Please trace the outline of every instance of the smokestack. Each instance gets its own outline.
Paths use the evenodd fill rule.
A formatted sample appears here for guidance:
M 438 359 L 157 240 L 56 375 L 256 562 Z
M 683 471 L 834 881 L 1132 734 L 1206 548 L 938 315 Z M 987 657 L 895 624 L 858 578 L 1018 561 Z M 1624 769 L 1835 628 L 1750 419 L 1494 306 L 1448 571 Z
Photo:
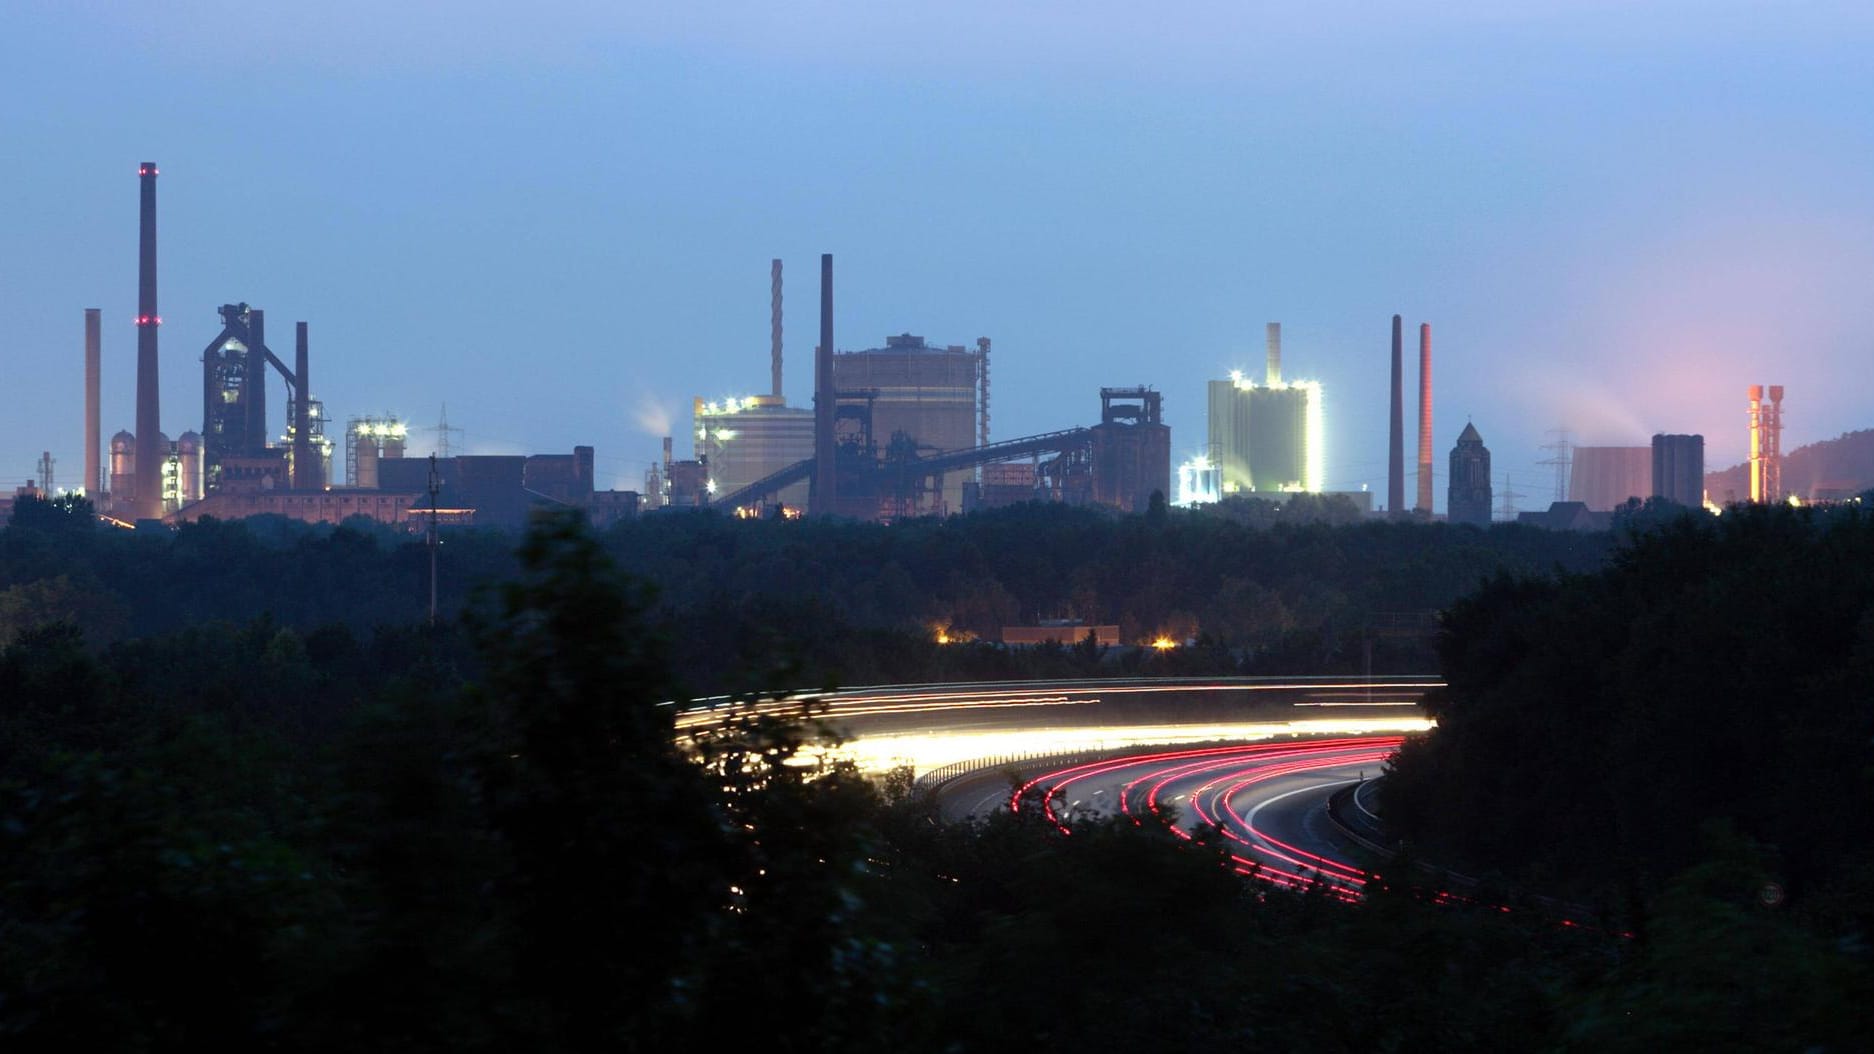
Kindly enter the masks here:
M 1387 509 L 1390 516 L 1400 516 L 1404 510 L 1402 394 L 1402 317 L 1396 314 L 1392 318 L 1390 393 L 1390 417 Z
M 295 378 L 296 396 L 294 405 L 293 488 L 299 490 L 314 490 L 323 487 L 320 468 L 311 441 L 308 323 L 301 321 L 296 323 Z
M 1763 442 L 1763 388 L 1759 385 L 1751 385 L 1747 387 L 1749 439 L 1749 500 L 1754 503 L 1764 503 L 1767 499 L 1765 480 Z
M 253 447 L 264 447 L 270 444 L 266 422 L 267 409 L 266 402 L 267 375 L 270 367 L 267 361 L 264 311 L 255 307 L 249 313 L 249 334 L 252 344 L 245 353 L 245 368 L 241 397 L 245 406 L 246 434 Z M 244 450 L 243 455 L 250 453 Z
M 771 394 L 778 400 L 783 397 L 783 298 L 782 279 L 783 265 L 781 259 L 773 259 L 771 263 Z
M 101 309 L 85 309 L 85 474 L 83 486 L 86 493 L 94 496 L 106 489 L 102 482 L 100 456 L 101 433 L 100 428 Z
M 1271 322 L 1266 324 L 1266 383 L 1272 387 L 1281 383 L 1281 323 Z
M 829 515 L 836 509 L 836 488 L 834 426 L 836 391 L 833 375 L 833 258 L 831 254 L 822 254 L 821 266 L 820 343 L 816 350 L 814 410 L 815 414 L 814 475 L 810 488 L 810 510 L 813 515 Z
M 139 282 L 137 319 L 136 434 L 135 481 L 133 507 L 138 518 L 153 518 L 161 516 L 161 467 L 167 451 L 162 448 L 158 369 L 158 326 L 156 251 L 156 179 L 159 172 L 155 163 L 145 162 L 139 165 L 140 195 L 139 222 Z
M 1785 496 L 1781 481 L 1781 468 L 1780 437 L 1782 428 L 1781 405 L 1784 395 L 1784 386 L 1773 385 L 1768 388 L 1770 405 L 1766 412 L 1764 422 L 1765 488 L 1768 501 L 1781 502 Z
M 1428 517 L 1432 514 L 1433 497 L 1432 450 L 1433 424 L 1432 420 L 1431 329 L 1430 324 L 1421 324 L 1420 331 L 1419 393 L 1417 502 L 1416 509 Z
M 672 444 L 672 437 L 667 436 L 663 438 L 662 446 L 664 467 L 667 473 L 672 464 L 673 459 Z

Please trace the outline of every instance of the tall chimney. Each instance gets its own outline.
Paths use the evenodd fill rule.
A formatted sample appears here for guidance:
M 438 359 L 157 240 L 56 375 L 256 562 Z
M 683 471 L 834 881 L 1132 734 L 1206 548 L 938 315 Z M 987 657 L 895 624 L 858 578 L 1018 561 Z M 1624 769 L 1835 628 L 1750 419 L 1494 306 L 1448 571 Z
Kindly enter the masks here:
M 1266 323 L 1266 383 L 1272 387 L 1281 383 L 1281 324 L 1277 322 Z
M 778 400 L 783 397 L 783 301 L 782 279 L 783 265 L 781 259 L 773 259 L 771 263 L 771 394 Z
M 1763 410 L 1762 406 L 1763 388 L 1759 385 L 1751 385 L 1747 387 L 1749 442 L 1749 500 L 1753 503 L 1764 503 L 1766 498 L 1763 446 Z
M 662 443 L 663 461 L 664 467 L 667 473 L 673 462 L 673 446 L 672 437 L 665 436 Z
M 301 321 L 296 323 L 294 428 L 293 455 L 293 490 L 315 490 L 323 487 L 321 468 L 311 442 L 308 323 Z
M 267 377 L 270 367 L 267 361 L 264 311 L 254 307 L 249 314 L 249 333 L 252 344 L 245 353 L 245 368 L 241 398 L 245 405 L 246 443 L 254 449 L 241 451 L 241 456 L 255 456 L 255 451 L 270 445 L 266 423 L 267 411 L 266 399 Z
M 83 487 L 86 493 L 95 497 L 106 489 L 101 477 L 100 440 L 101 309 L 89 308 L 84 311 L 85 327 L 85 473 Z
M 1387 509 L 1390 516 L 1399 517 L 1404 509 L 1402 394 L 1402 317 L 1396 314 L 1392 318 L 1390 394 L 1390 417 Z
M 833 320 L 833 256 L 824 253 L 821 258 L 820 342 L 816 350 L 814 411 L 815 415 L 814 451 L 815 466 L 810 488 L 810 512 L 816 516 L 832 514 L 836 507 L 836 489 L 834 419 L 836 410 L 836 390 L 834 381 Z
M 1782 487 L 1780 441 L 1782 427 L 1781 406 L 1784 395 L 1784 386 L 1772 385 L 1767 389 L 1770 405 L 1764 414 L 1764 455 L 1766 500 L 1773 502 L 1783 501 L 1786 495 Z
M 1431 329 L 1430 324 L 1420 324 L 1419 391 L 1417 503 L 1415 509 L 1428 517 L 1432 514 L 1433 500 L 1432 446 L 1433 424 L 1432 418 Z
M 156 181 L 158 173 L 156 163 L 146 162 L 139 165 L 140 193 L 139 224 L 139 272 L 135 433 L 136 451 L 133 508 L 138 518 L 157 518 L 162 514 L 161 469 L 167 453 L 162 447 L 158 369 L 158 326 L 156 251 Z

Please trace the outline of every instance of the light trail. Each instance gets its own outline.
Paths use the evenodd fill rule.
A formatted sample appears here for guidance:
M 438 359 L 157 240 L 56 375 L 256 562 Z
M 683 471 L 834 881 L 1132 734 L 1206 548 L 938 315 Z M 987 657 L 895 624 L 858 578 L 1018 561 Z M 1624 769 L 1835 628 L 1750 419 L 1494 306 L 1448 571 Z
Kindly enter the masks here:
M 1302 742 L 1269 743 L 1133 754 L 1057 768 L 1034 776 L 1011 793 L 1009 807 L 1019 812 L 1024 801 L 1039 799 L 1044 817 L 1059 830 L 1071 836 L 1071 826 L 1056 810 L 1056 802 L 1069 800 L 1077 786 L 1101 782 L 1117 783 L 1118 812 L 1142 824 L 1132 807 L 1141 797 L 1148 813 L 1179 838 L 1190 840 L 1193 825 L 1214 825 L 1234 848 L 1228 854 L 1236 871 L 1278 887 L 1296 889 L 1319 885 L 1327 894 L 1348 901 L 1358 900 L 1368 872 L 1332 846 L 1318 845 L 1314 852 L 1257 824 L 1255 815 L 1264 807 L 1297 795 L 1354 782 L 1352 777 L 1335 779 L 1334 772 L 1383 763 L 1404 739 L 1397 735 L 1331 738 Z M 1168 798 L 1189 798 L 1192 818 L 1183 824 L 1170 822 L 1161 803 Z M 1302 786 L 1265 794 L 1262 787 L 1316 774 L 1323 778 Z
M 705 729 L 732 715 L 788 715 L 810 706 L 816 718 L 839 730 L 847 741 L 834 754 L 871 773 L 909 764 L 918 774 L 983 758 L 991 765 L 1050 755 L 1095 752 L 1140 746 L 1262 741 L 1285 735 L 1402 733 L 1427 730 L 1432 723 L 1410 711 L 1416 696 L 1440 683 L 1434 678 L 1397 678 L 1368 682 L 1341 677 L 1285 678 L 1082 679 L 1044 682 L 993 682 L 864 687 L 835 692 L 804 692 L 750 701 L 717 696 L 675 714 L 679 734 Z M 1195 707 L 1192 720 L 1166 719 L 1180 704 L 1205 696 L 1227 697 L 1238 692 L 1250 710 L 1241 721 L 1219 714 L 1213 703 Z M 1322 712 L 1340 706 L 1373 708 L 1364 716 L 1277 719 L 1263 700 L 1284 694 L 1296 697 L 1276 704 Z M 1100 706 L 1115 699 L 1167 696 L 1164 706 L 1142 713 Z M 1125 720 L 1102 720 L 1109 709 Z

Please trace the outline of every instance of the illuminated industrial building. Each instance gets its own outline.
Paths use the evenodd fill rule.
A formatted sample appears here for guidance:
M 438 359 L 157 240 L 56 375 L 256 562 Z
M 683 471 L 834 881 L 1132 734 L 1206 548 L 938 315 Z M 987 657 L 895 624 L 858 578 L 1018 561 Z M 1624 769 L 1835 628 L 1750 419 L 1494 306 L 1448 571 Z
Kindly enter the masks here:
M 1652 494 L 1652 452 L 1650 447 L 1600 447 L 1576 446 L 1572 448 L 1568 500 L 1583 503 L 1589 510 L 1611 512 L 1631 498 L 1643 499 Z
M 778 395 L 759 395 L 747 398 L 707 402 L 700 398 L 694 401 L 696 459 L 706 464 L 709 488 L 714 493 L 727 494 L 813 456 L 813 412 L 808 409 L 787 407 Z M 785 487 L 773 499 L 791 507 L 803 507 L 808 499 L 808 484 L 804 479 Z
M 863 398 L 870 409 L 870 432 L 882 457 L 925 457 L 975 448 L 985 436 L 986 422 L 979 394 L 983 389 L 989 341 L 979 340 L 975 351 L 962 346 L 931 347 L 923 337 L 906 334 L 888 337 L 884 347 L 833 355 L 832 385 L 842 399 Z M 971 470 L 947 474 L 931 496 L 935 506 L 921 511 L 942 512 L 961 509 L 963 483 L 975 474 Z
M 382 461 L 403 458 L 407 440 L 407 426 L 395 416 L 353 417 L 348 421 L 345 440 L 346 458 L 346 479 L 349 486 L 373 488 L 379 486 L 379 466 Z
M 1747 389 L 1750 448 L 1749 467 L 1750 500 L 1755 503 L 1775 503 L 1783 500 L 1781 443 L 1783 386 L 1773 385 L 1768 388 L 1769 402 L 1764 401 L 1764 386 L 1752 385 Z
M 164 517 L 193 502 L 200 501 L 204 494 L 204 445 L 201 436 L 190 430 L 173 442 L 159 432 L 153 438 L 154 448 L 160 452 L 157 461 L 158 498 L 153 508 L 138 499 L 138 441 L 129 431 L 119 431 L 110 442 L 109 473 L 113 508 L 119 511 L 152 512 L 155 518 Z
M 311 480 L 326 481 L 334 479 L 331 469 L 333 454 L 333 442 L 324 433 L 325 416 L 321 401 L 314 399 L 307 409 L 309 436 L 305 449 L 316 475 L 309 473 L 303 476 L 295 470 L 301 447 L 296 441 L 297 429 L 297 407 L 295 401 L 289 401 L 288 429 L 279 439 L 284 452 L 288 477 L 295 480 L 303 478 Z M 312 487 L 296 489 L 321 489 L 319 483 Z
M 1174 503 L 1182 507 L 1192 507 L 1202 504 L 1215 503 L 1221 499 L 1221 472 L 1207 456 L 1200 455 L 1181 464 L 1178 468 L 1177 495 Z
M 1490 480 L 1491 464 L 1490 453 L 1473 424 L 1467 423 L 1449 456 L 1447 518 L 1449 523 L 1466 523 L 1487 528 L 1491 522 L 1492 489 Z
M 1313 381 L 1284 381 L 1281 376 L 1279 329 L 1272 323 L 1267 373 L 1262 384 L 1246 379 L 1240 371 L 1233 371 L 1229 380 L 1208 382 L 1208 439 L 1210 459 L 1219 471 L 1222 495 L 1297 492 L 1317 493 L 1322 490 L 1324 455 L 1321 385 Z

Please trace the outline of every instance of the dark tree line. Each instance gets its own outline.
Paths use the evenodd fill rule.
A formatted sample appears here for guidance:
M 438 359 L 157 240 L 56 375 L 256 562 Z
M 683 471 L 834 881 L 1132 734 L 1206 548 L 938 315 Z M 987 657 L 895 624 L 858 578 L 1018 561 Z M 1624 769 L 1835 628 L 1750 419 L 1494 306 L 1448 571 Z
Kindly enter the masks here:
M 656 587 L 652 620 L 667 630 L 679 679 L 699 693 L 737 690 L 784 658 L 814 684 L 1145 673 L 1311 673 L 1426 672 L 1433 663 L 1429 640 L 1382 631 L 1399 616 L 1426 617 L 1498 571 L 1524 575 L 1590 570 L 1604 560 L 1611 538 L 1506 526 L 1489 531 L 1412 523 L 1343 523 L 1299 497 L 1287 507 L 1241 501 L 1213 510 L 1122 517 L 1100 510 L 1034 504 L 959 518 L 893 524 L 741 521 L 708 513 L 646 517 L 599 534 L 598 543 L 622 568 Z M 95 645 L 215 620 L 239 623 L 264 615 L 303 632 L 340 622 L 359 633 L 424 617 L 428 559 L 420 540 L 357 520 L 335 529 L 264 517 L 231 523 L 204 522 L 154 537 L 98 528 L 77 507 L 27 501 L 18 524 L 0 533 L 0 640 L 31 626 L 74 621 Z M 497 531 L 448 531 L 439 558 L 441 608 L 453 619 L 481 589 L 514 575 L 513 539 Z M 1004 626 L 1058 618 L 1118 626 L 1128 644 L 1162 635 L 1198 646 L 1163 655 L 1131 651 L 1079 657 L 1068 648 L 1016 653 L 991 646 Z
M 0 1039 L 5 1049 L 493 1049 L 1066 1050 L 1658 1048 L 1680 1028 L 1751 1048 L 1827 1045 L 1852 1034 L 1867 983 L 1865 953 L 1828 946 L 1813 930 L 1738 903 L 1735 876 L 1761 866 L 1761 848 L 1736 836 L 1655 891 L 1645 940 L 1559 926 L 1538 914 L 1431 905 L 1406 871 L 1383 877 L 1366 906 L 1262 889 L 1229 873 L 1213 841 L 1186 843 L 1126 822 L 1086 820 L 1065 837 L 1027 812 L 972 824 L 942 824 L 901 773 L 878 781 L 813 757 L 828 736 L 806 708 L 781 719 L 733 709 L 721 724 L 680 743 L 667 706 L 679 679 L 657 600 L 574 521 L 542 522 L 511 558 L 515 572 L 453 627 L 299 628 L 264 617 L 171 629 L 99 646 L 69 622 L 29 626 L 0 650 Z M 1751 955 L 1713 956 L 1718 940 L 1742 941 Z M 769 684 L 800 673 L 770 668 Z
M 1426 698 L 1439 728 L 1400 751 L 1385 787 L 1390 816 L 1428 857 L 1598 903 L 1673 960 L 1677 974 L 1634 974 L 1628 997 L 1676 1001 L 1675 1021 L 1700 1004 L 1712 1036 L 1720 1038 L 1782 998 L 1809 1013 L 1808 1024 L 1826 1017 L 1818 992 L 1839 996 L 1844 972 L 1864 971 L 1874 927 L 1874 684 L 1874 518 L 1857 505 L 1830 509 L 1734 506 L 1720 517 L 1684 516 L 1632 536 L 1601 572 L 1544 579 L 1501 576 L 1448 610 L 1438 650 L 1448 687 Z M 1725 972 L 1706 955 L 1745 961 L 1757 975 L 1727 995 L 1692 984 L 1691 977 Z

